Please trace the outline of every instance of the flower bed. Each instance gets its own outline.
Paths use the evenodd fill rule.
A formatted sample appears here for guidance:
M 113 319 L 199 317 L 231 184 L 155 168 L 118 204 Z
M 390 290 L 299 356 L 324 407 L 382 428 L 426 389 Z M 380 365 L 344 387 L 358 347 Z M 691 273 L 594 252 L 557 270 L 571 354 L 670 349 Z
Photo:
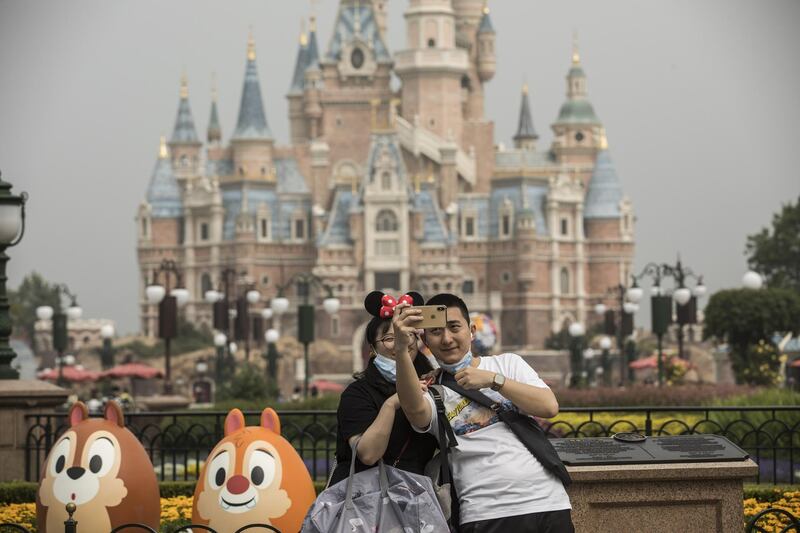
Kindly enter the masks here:
M 785 510 L 800 518 L 800 490 L 784 492 L 781 488 L 772 489 L 771 493 L 766 493 L 762 490 L 759 498 L 753 497 L 744 499 L 744 517 L 745 525 L 757 514 L 769 508 L 776 508 Z M 775 515 L 769 515 L 759 520 L 758 525 L 764 529 L 759 531 L 773 532 L 777 533 L 783 531 L 787 524 L 786 519 L 782 519 Z

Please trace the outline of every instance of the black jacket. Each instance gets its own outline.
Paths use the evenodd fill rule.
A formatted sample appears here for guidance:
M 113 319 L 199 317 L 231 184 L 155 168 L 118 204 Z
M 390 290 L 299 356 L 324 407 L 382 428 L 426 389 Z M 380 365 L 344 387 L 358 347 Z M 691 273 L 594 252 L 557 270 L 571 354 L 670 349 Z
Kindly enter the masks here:
M 331 479 L 331 485 L 347 478 L 351 459 L 351 450 L 348 439 L 355 435 L 362 434 L 375 420 L 381 407 L 387 398 L 396 393 L 395 384 L 386 380 L 375 365 L 374 358 L 369 361 L 362 377 L 350 384 L 342 394 L 337 413 L 338 424 L 337 431 L 337 449 L 336 453 L 337 465 Z M 397 409 L 392 430 L 383 460 L 387 464 L 413 473 L 422 474 L 426 463 L 430 460 L 437 446 L 436 439 L 429 434 L 422 434 L 414 431 L 401 409 Z M 413 363 L 419 376 L 431 370 L 424 355 L 419 353 Z M 356 458 L 356 472 L 371 468 Z

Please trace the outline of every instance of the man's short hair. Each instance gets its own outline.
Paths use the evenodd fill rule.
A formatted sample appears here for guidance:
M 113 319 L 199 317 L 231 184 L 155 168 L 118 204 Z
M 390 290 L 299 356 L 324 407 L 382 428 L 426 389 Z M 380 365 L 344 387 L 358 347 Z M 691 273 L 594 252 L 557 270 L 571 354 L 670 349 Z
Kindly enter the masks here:
M 469 311 L 465 302 L 459 297 L 450 293 L 440 293 L 430 298 L 426 303 L 426 305 L 443 305 L 447 307 L 456 307 L 460 309 L 468 325 L 470 324 Z

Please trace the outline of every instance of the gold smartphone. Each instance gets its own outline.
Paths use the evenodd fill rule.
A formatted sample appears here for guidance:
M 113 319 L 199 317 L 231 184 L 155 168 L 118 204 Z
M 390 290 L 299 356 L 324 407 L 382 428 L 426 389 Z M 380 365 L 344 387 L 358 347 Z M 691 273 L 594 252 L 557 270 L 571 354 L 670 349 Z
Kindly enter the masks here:
M 423 320 L 415 324 L 414 327 L 423 329 L 442 328 L 446 326 L 446 306 L 442 305 L 425 305 L 423 306 L 413 306 L 409 309 L 417 309 L 421 310 Z

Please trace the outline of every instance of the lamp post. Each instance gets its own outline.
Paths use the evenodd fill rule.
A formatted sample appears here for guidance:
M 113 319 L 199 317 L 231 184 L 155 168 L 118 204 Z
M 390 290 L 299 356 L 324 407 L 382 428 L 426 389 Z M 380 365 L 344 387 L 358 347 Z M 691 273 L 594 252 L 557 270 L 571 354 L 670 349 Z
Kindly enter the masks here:
M 277 390 L 277 360 L 280 356 L 277 350 L 276 344 L 280 336 L 278 330 L 271 328 L 266 331 L 264 336 L 265 338 L 267 348 L 265 357 L 267 364 L 266 366 L 268 382 L 271 389 Z
M 636 298 L 637 294 L 634 288 L 627 289 L 622 283 L 611 287 L 606 290 L 606 297 L 614 297 L 615 309 L 609 309 L 603 302 L 595 305 L 595 313 L 603 318 L 604 323 L 603 328 L 606 335 L 615 336 L 620 365 L 620 384 L 625 385 L 627 375 L 624 345 L 625 338 L 633 334 L 634 324 L 633 315 L 639 306 L 632 301 L 626 301 L 626 299 Z M 609 363 L 608 373 L 604 379 L 610 384 L 611 379 Z M 632 295 L 629 291 L 634 291 Z
M 6 252 L 7 248 L 17 245 L 23 237 L 25 228 L 25 206 L 28 196 L 25 192 L 15 196 L 11 192 L 11 184 L 2 180 L 0 173 L 0 379 L 19 379 L 19 372 L 10 365 L 16 354 L 10 346 L 9 339 L 12 331 L 10 316 L 10 308 L 6 288 L 7 279 L 6 268 L 9 258 Z
M 52 320 L 52 341 L 53 347 L 57 354 L 56 361 L 58 365 L 59 373 L 57 383 L 60 387 L 64 385 L 63 369 L 64 365 L 64 353 L 68 347 L 68 319 L 75 320 L 79 319 L 82 315 L 82 309 L 78 305 L 76 295 L 72 293 L 65 284 L 58 284 L 54 287 L 56 292 L 58 300 L 58 305 L 55 309 L 50 306 L 41 306 L 37 307 L 36 312 L 37 318 L 41 320 Z M 71 302 L 66 312 L 62 312 L 61 299 L 63 296 L 67 296 Z
M 603 336 L 600 340 L 601 356 L 601 367 L 603 371 L 603 380 L 605 386 L 611 386 L 610 350 L 612 343 L 611 339 L 607 336 Z
M 583 338 L 585 334 L 585 327 L 579 322 L 573 322 L 568 329 L 569 334 L 571 338 L 570 347 L 570 356 L 571 370 L 570 387 L 576 387 L 580 385 L 581 376 L 583 375 L 583 361 L 582 352 Z
M 278 296 L 271 301 L 271 308 L 276 316 L 280 316 L 289 310 L 290 301 L 282 294 L 292 283 L 296 284 L 296 293 L 302 299 L 302 303 L 298 305 L 298 340 L 304 345 L 304 397 L 308 398 L 309 386 L 309 345 L 314 341 L 315 315 L 315 308 L 310 302 L 310 291 L 312 286 L 324 289 L 327 297 L 323 300 L 323 307 L 330 316 L 337 313 L 341 304 L 339 299 L 334 297 L 332 288 L 327 285 L 318 277 L 310 273 L 300 273 L 293 276 L 284 284 L 278 287 Z
M 164 341 L 165 351 L 165 372 L 163 392 L 166 396 L 173 393 L 171 377 L 171 340 L 177 336 L 177 318 L 178 308 L 186 304 L 189 298 L 189 291 L 182 287 L 182 277 L 177 264 L 174 260 L 164 259 L 158 268 L 153 270 L 153 283 L 146 287 L 146 296 L 149 303 L 158 306 L 158 335 Z M 165 280 L 164 285 L 157 284 L 161 273 Z M 174 274 L 175 280 L 175 288 L 171 290 L 171 278 Z
M 666 264 L 648 263 L 639 275 L 632 275 L 632 286 L 629 291 L 638 290 L 629 299 L 636 304 L 643 295 L 643 290 L 638 287 L 638 281 L 647 276 L 652 277 L 653 285 L 650 290 L 651 298 L 651 310 L 652 330 L 657 338 L 658 360 L 658 382 L 660 387 L 663 383 L 663 337 L 672 322 L 672 300 L 676 302 L 678 356 L 683 359 L 683 325 L 696 323 L 697 307 L 697 299 L 702 297 L 707 293 L 707 289 L 703 282 L 703 276 L 695 274 L 691 269 L 682 265 L 679 257 L 675 265 Z M 671 293 L 661 287 L 661 282 L 664 277 L 672 277 L 676 285 Z M 686 285 L 686 281 L 691 278 L 697 282 L 691 290 Z
M 103 340 L 103 344 L 101 354 L 101 365 L 104 370 L 108 369 L 114 366 L 114 356 L 112 346 L 112 339 L 115 333 L 113 325 L 107 324 L 100 328 L 100 334 Z
M 219 387 L 222 385 L 224 379 L 225 361 L 225 349 L 227 342 L 227 336 L 223 333 L 219 332 L 214 335 L 213 341 L 216 349 L 215 370 L 215 376 L 216 386 Z

